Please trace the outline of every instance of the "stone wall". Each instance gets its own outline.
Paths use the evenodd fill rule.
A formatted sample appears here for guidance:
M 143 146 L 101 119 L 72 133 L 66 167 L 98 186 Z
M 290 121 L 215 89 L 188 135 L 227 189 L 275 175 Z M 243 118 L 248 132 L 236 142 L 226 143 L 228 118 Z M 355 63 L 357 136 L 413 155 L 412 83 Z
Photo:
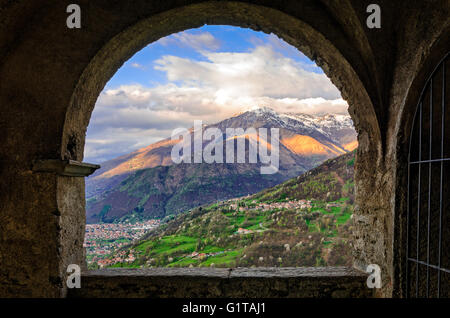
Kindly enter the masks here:
M 371 1 L 349 0 L 291 0 L 199 1 L 179 0 L 155 1 L 137 0 L 132 3 L 127 1 L 79 0 L 82 11 L 82 28 L 69 30 L 66 26 L 66 7 L 72 1 L 16 1 L 0 0 L 0 287 L 0 296 L 24 296 L 57 297 L 64 296 L 65 267 L 68 263 L 84 263 L 82 248 L 84 221 L 84 186 L 82 178 L 62 176 L 52 173 L 32 173 L 33 161 L 43 159 L 67 159 L 82 161 L 86 128 L 97 97 L 107 81 L 128 58 L 149 43 L 169 34 L 205 24 L 229 24 L 275 33 L 317 62 L 340 90 L 350 106 L 349 110 L 359 134 L 359 145 L 356 163 L 356 195 L 355 266 L 362 269 L 368 264 L 375 263 L 381 265 L 384 283 L 379 296 L 400 295 L 401 260 L 401 225 L 404 218 L 406 146 L 414 109 L 414 91 L 423 84 L 422 78 L 428 67 L 440 52 L 448 48 L 450 5 L 448 1 L 377 1 L 382 9 L 382 29 L 368 29 L 365 24 L 367 6 Z
M 69 289 L 68 297 L 110 298 L 168 298 L 172 297 L 183 298 L 297 298 L 342 298 L 347 297 L 358 298 L 371 297 L 374 291 L 366 286 L 367 274 L 347 268 L 336 267 L 334 268 L 239 268 L 235 269 L 195 268 L 185 268 L 181 269 L 171 268 L 139 269 L 112 269 L 92 271 L 82 276 L 80 289 Z

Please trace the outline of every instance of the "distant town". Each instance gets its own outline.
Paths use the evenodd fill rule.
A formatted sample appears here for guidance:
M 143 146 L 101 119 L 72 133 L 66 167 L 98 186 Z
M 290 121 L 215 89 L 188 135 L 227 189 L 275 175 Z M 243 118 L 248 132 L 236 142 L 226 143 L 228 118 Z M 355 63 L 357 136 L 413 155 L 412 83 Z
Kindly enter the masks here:
M 89 224 L 86 225 L 85 241 L 83 245 L 86 249 L 86 256 L 88 265 L 96 265 L 99 267 L 105 267 L 103 266 L 119 262 L 129 262 L 134 260 L 132 255 L 125 255 L 125 253 L 117 253 L 114 260 L 106 258 L 112 253 L 115 252 L 121 247 L 140 239 L 147 232 L 158 227 L 161 221 L 157 220 L 147 220 L 142 222 L 130 223 L 111 223 Z

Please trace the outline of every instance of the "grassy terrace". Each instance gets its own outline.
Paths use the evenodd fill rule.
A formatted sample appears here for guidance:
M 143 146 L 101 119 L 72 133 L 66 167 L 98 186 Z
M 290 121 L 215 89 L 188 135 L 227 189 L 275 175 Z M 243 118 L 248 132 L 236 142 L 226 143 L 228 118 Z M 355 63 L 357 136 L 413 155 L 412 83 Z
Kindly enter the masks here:
M 203 266 L 234 267 L 245 254 L 246 247 L 257 241 L 266 241 L 265 231 L 279 233 L 286 237 L 298 233 L 299 229 L 283 223 L 283 219 L 289 220 L 293 217 L 299 220 L 306 215 L 305 222 L 307 226 L 306 233 L 318 233 L 324 238 L 320 245 L 328 248 L 332 247 L 339 235 L 339 228 L 349 222 L 353 209 L 347 202 L 349 198 L 342 198 L 332 202 L 312 201 L 312 208 L 307 211 L 292 211 L 288 209 L 276 209 L 265 211 L 252 212 L 252 208 L 259 203 L 254 200 L 242 200 L 239 205 L 247 207 L 248 211 L 233 211 L 225 210 L 216 204 L 204 208 L 207 212 L 201 217 L 194 219 L 189 227 L 181 228 L 174 234 L 162 236 L 141 242 L 132 248 L 136 260 L 131 263 L 117 263 L 111 267 L 140 267 L 144 265 L 174 267 Z M 248 234 L 236 234 L 239 227 L 252 231 Z M 325 222 L 323 216 L 332 216 L 332 224 Z M 193 251 L 204 255 L 192 257 Z M 281 215 L 276 222 L 273 215 Z M 220 228 L 214 226 L 214 222 L 219 222 Z M 276 202 L 287 202 L 285 198 Z M 316 217 L 308 219 L 307 215 Z M 214 231 L 207 231 L 212 227 Z

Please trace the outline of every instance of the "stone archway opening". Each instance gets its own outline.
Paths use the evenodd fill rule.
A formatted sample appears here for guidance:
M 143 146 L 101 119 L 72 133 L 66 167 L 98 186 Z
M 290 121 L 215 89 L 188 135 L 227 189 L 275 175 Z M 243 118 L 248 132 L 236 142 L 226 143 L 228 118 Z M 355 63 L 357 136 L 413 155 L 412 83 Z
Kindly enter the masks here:
M 389 263 L 384 260 L 384 244 L 388 243 L 379 239 L 374 246 L 367 237 L 373 237 L 372 242 L 378 239 L 377 229 L 369 229 L 373 225 L 360 222 L 359 215 L 366 213 L 368 206 L 374 202 L 367 201 L 366 191 L 374 186 L 365 180 L 374 180 L 368 177 L 376 174 L 377 168 L 382 163 L 379 159 L 383 148 L 377 119 L 371 99 L 355 70 L 332 43 L 322 34 L 306 23 L 273 9 L 255 5 L 232 3 L 206 3 L 191 5 L 159 14 L 143 20 L 114 36 L 92 59 L 81 75 L 72 95 L 66 116 L 61 145 L 61 155 L 66 159 L 82 161 L 87 126 L 98 95 L 106 83 L 123 63 L 147 44 L 173 33 L 207 24 L 222 24 L 240 26 L 275 34 L 298 49 L 320 66 L 335 85 L 341 91 L 343 98 L 349 103 L 349 112 L 357 129 L 359 147 L 357 152 L 356 169 L 356 223 L 354 253 L 354 266 L 365 271 L 368 257 L 383 259 L 380 264 L 383 269 Z M 76 233 L 83 233 L 85 221 L 84 199 L 80 198 L 77 207 L 76 217 L 69 220 L 76 223 L 80 230 Z M 83 179 L 60 182 L 61 193 L 77 193 L 81 195 L 80 190 L 73 192 L 74 188 L 84 189 Z M 76 234 L 78 244 L 70 247 L 74 259 L 83 256 L 80 234 Z M 68 224 L 62 226 L 74 226 Z
M 367 4 L 363 1 L 294 1 L 271 2 L 260 0 L 218 1 L 185 0 L 167 1 L 134 1 L 132 6 L 124 1 L 107 2 L 98 0 L 79 0 L 83 20 L 81 29 L 68 29 L 66 23 L 68 1 L 40 2 L 19 0 L 5 2 L 1 5 L 0 52 L 0 128 L 0 177 L 0 263 L 0 295 L 10 297 L 65 297 L 67 290 L 65 282 L 68 264 L 81 264 L 84 258 L 81 246 L 85 221 L 85 195 L 83 178 L 97 167 L 82 163 L 86 128 L 97 97 L 106 82 L 126 59 L 145 45 L 165 35 L 206 24 L 226 24 L 273 32 L 305 53 L 320 65 L 336 85 L 350 105 L 350 111 L 359 134 L 359 145 L 356 164 L 355 266 L 364 270 L 368 264 L 380 264 L 383 280 L 382 289 L 376 291 L 379 296 L 405 296 L 407 186 L 409 138 L 420 93 L 429 75 L 449 49 L 449 1 L 425 2 L 398 2 L 379 0 L 382 17 L 382 29 L 366 28 Z M 168 287 L 173 295 L 209 296 L 201 288 L 186 291 L 186 281 L 203 283 L 218 287 L 216 295 L 273 296 L 294 296 L 285 280 L 255 272 L 226 273 L 215 270 L 215 279 L 204 279 L 197 273 L 187 280 L 186 275 L 159 273 L 164 279 L 135 276 L 91 279 L 104 282 L 91 295 L 104 296 L 102 292 L 116 283 L 133 282 L 138 291 L 147 281 L 148 295 L 161 296 L 153 291 Z M 341 277 L 344 284 L 348 277 L 335 272 L 327 274 Z M 256 275 L 265 276 L 256 286 L 245 282 L 257 283 Z M 319 295 L 322 290 L 315 289 L 309 296 Z
M 12 41 L 9 36 L 5 38 L 12 46 L 1 51 L 5 58 L 1 71 L 7 80 L 2 82 L 2 101 L 19 107 L 6 108 L 6 119 L 2 121 L 10 132 L 19 136 L 6 141 L 2 153 L 6 159 L 5 169 L 0 170 L 10 183 L 9 189 L 3 184 L 6 220 L 13 220 L 12 225 L 2 223 L 3 236 L 2 255 L 12 255 L 22 248 L 21 242 L 34 235 L 49 257 L 41 258 L 32 252 L 25 262 L 10 257 L 4 267 L 7 277 L 19 277 L 17 266 L 27 272 L 38 271 L 36 278 L 46 289 L 34 288 L 32 279 L 24 279 L 29 290 L 41 294 L 55 295 L 64 287 L 63 282 L 68 264 L 80 264 L 84 258 L 81 246 L 84 230 L 85 204 L 83 176 L 96 167 L 82 164 L 86 128 L 96 99 L 106 82 L 125 61 L 142 47 L 168 34 L 206 24 L 224 24 L 246 27 L 276 34 L 317 62 L 338 88 L 350 106 L 349 110 L 359 135 L 359 145 L 356 163 L 356 193 L 354 266 L 364 270 L 368 264 L 379 264 L 386 280 L 382 294 L 389 295 L 393 277 L 394 203 L 397 199 L 392 192 L 396 178 L 395 158 L 388 153 L 396 147 L 395 132 L 391 135 L 387 121 L 395 121 L 398 104 L 390 101 L 389 91 L 394 83 L 383 79 L 412 75 L 404 72 L 406 55 L 397 62 L 395 51 L 395 40 L 384 33 L 366 30 L 364 25 L 365 7 L 349 1 L 339 6 L 322 2 L 288 2 L 278 5 L 265 3 L 261 6 L 244 2 L 182 2 L 164 3 L 140 2 L 138 9 L 117 3 L 106 9 L 99 2 L 86 7 L 88 15 L 86 29 L 69 32 L 60 18 L 64 13 L 64 4 L 49 5 L 46 23 L 33 28 L 26 26 L 27 33 L 18 41 Z M 29 54 L 38 43 L 52 43 L 56 49 L 38 50 L 35 55 Z M 17 225 L 27 212 L 32 216 L 26 227 Z M 383 35 L 388 45 L 377 48 L 377 35 Z M 15 142 L 20 138 L 27 142 L 25 147 L 16 147 Z M 416 42 L 401 42 L 407 48 L 414 47 Z M 406 18 L 414 18 L 413 11 L 405 11 Z M 387 66 L 389 61 L 395 64 L 395 73 Z M 40 236 L 42 223 L 48 230 Z M 36 116 L 29 116 L 27 112 L 34 109 Z M 414 56 L 423 54 L 420 46 Z M 13 286 L 13 280 L 6 280 L 8 286 Z M 20 200 L 27 193 L 30 200 Z M 25 22 L 12 19 L 11 24 Z M 8 6 L 8 13 L 17 13 Z M 425 47 L 429 41 L 425 38 L 422 42 Z M 408 34 L 406 28 L 398 31 Z M 41 76 L 47 82 L 39 83 Z M 35 5 L 20 3 L 31 8 Z M 432 10 L 439 16 L 439 10 Z
M 354 149 L 347 149 L 347 143 L 357 143 L 352 122 L 347 113 L 348 106 L 323 72 L 297 50 L 274 36 L 229 26 L 206 26 L 199 29 L 193 29 L 172 35 L 145 47 L 125 63 L 109 82 L 97 101 L 86 139 L 100 140 L 110 152 L 98 151 L 113 161 L 105 162 L 105 167 L 86 179 L 87 219 L 87 236 L 85 240 L 88 268 L 116 266 L 127 267 L 153 267 L 158 259 L 157 266 L 199 266 L 209 262 L 216 266 L 226 266 L 210 259 L 206 262 L 185 262 L 192 260 L 187 252 L 183 256 L 176 252 L 162 260 L 159 254 L 153 255 L 132 249 L 134 256 L 128 258 L 129 252 L 118 255 L 102 255 L 112 253 L 111 247 L 118 248 L 131 238 L 123 232 L 124 226 L 143 235 L 132 223 L 139 222 L 141 227 L 151 226 L 150 218 L 156 218 L 155 223 L 179 213 L 187 212 L 198 205 L 222 204 L 220 210 L 225 215 L 221 231 L 225 233 L 226 222 L 235 216 L 224 211 L 238 210 L 237 204 L 224 201 L 257 193 L 300 175 L 317 166 L 327 159 L 334 158 Z M 250 240 L 245 245 L 246 250 L 240 256 L 252 253 L 252 258 L 259 259 L 257 266 L 351 266 L 352 262 L 350 242 L 351 232 L 351 215 L 353 211 L 353 154 L 348 154 L 346 158 L 329 165 L 327 169 L 336 169 L 336 186 L 330 181 L 322 185 L 329 187 L 323 194 L 316 190 L 316 194 L 308 193 L 308 197 L 302 197 L 294 192 L 282 203 L 248 202 L 235 213 L 243 214 L 247 222 L 239 222 L 234 235 L 262 233 L 260 228 L 267 230 L 260 221 L 259 228 L 252 222 L 257 213 L 268 224 L 276 219 L 286 218 L 299 226 L 294 230 L 288 223 L 281 227 L 285 233 L 257 238 L 261 246 Z M 229 176 L 233 189 L 235 185 L 232 170 L 220 164 L 208 169 L 208 179 L 218 178 L 211 182 L 203 178 L 204 172 L 199 172 L 201 180 L 187 199 L 179 194 L 184 190 L 161 189 L 160 178 L 183 175 L 186 171 L 183 165 L 177 167 L 170 158 L 168 144 L 173 123 L 181 124 L 179 116 L 165 116 L 176 108 L 183 109 L 185 127 L 189 128 L 200 118 L 204 123 L 213 125 L 224 120 L 242 124 L 254 120 L 254 116 L 279 129 L 281 159 L 292 155 L 303 162 L 291 165 L 282 160 L 277 164 L 278 173 L 267 178 L 257 175 L 247 179 L 243 172 L 239 183 L 245 193 L 234 188 L 233 194 L 222 186 L 225 176 Z M 182 73 L 185 78 L 177 78 L 177 82 L 146 84 L 153 76 L 157 78 L 152 69 L 155 65 L 159 66 L 165 61 L 171 61 L 168 67 L 175 73 L 175 60 L 187 69 L 199 69 Z M 207 44 L 223 42 L 224 50 L 202 46 L 203 53 L 201 63 L 190 55 L 199 49 L 186 48 L 186 39 L 193 39 L 195 46 L 200 44 L 195 42 L 208 36 Z M 127 151 L 109 145 L 104 141 L 110 137 L 105 132 L 111 133 L 112 143 L 126 135 L 129 144 L 119 143 L 125 147 L 158 135 L 157 140 L 146 143 Z M 219 243 L 216 238 L 219 233 L 208 235 L 207 243 L 226 255 L 231 254 L 225 244 L 228 235 L 223 234 Z M 137 133 L 130 133 L 135 117 L 128 119 L 123 127 L 117 119 L 121 113 L 126 117 L 128 111 L 141 113 L 136 124 Z M 228 42 L 224 33 L 247 38 L 253 37 L 261 42 L 242 50 L 245 40 L 236 40 Z M 216 93 L 227 91 L 239 92 L 224 105 L 215 101 Z M 322 120 L 328 123 L 321 126 L 320 131 L 310 132 L 305 137 L 306 127 L 300 126 L 302 120 L 320 125 Z M 135 171 L 145 169 L 147 174 L 146 186 L 142 185 L 138 191 L 134 186 L 144 178 L 139 175 L 139 181 L 132 176 Z M 167 47 L 167 43 L 184 44 L 175 52 L 153 55 Z M 250 266 L 249 257 L 238 262 L 241 257 L 236 256 L 235 261 L 227 267 Z M 232 74 L 233 84 L 228 80 L 227 73 L 222 71 L 226 64 L 230 70 L 239 69 L 244 75 Z M 152 179 L 152 172 L 162 167 L 171 167 L 170 173 L 164 170 L 158 179 Z M 309 98 L 317 98 L 322 95 L 321 104 L 305 107 Z M 332 141 L 336 151 L 327 151 L 328 140 L 319 132 L 323 130 Z M 308 72 L 295 62 L 294 57 L 308 64 L 312 71 Z M 274 42 L 289 52 L 289 58 L 272 46 Z M 261 76 L 264 68 L 268 78 L 278 78 L 268 85 Z M 301 257 L 307 248 L 304 241 L 313 241 L 315 247 Z M 249 63 L 257 69 L 252 71 L 242 65 L 247 60 L 258 61 Z M 107 240 L 118 232 L 125 236 L 115 241 Z M 199 197 L 206 198 L 207 193 L 201 191 L 203 187 L 214 199 L 200 201 Z M 269 212 L 278 208 L 287 209 L 272 217 Z M 171 104 L 171 98 L 166 96 L 166 88 L 170 91 L 170 96 L 176 96 L 176 104 Z M 198 110 L 198 100 L 212 101 Z M 297 248 L 281 252 L 277 248 L 286 245 Z M 245 90 L 235 82 L 244 83 L 254 89 Z M 134 192 L 123 191 L 125 182 L 132 187 Z M 312 79 L 305 85 L 299 80 L 305 76 Z M 164 105 L 163 116 L 159 113 L 160 105 L 153 109 L 154 104 Z M 134 75 L 131 86 L 123 77 L 130 78 L 130 73 Z M 296 219 L 305 217 L 306 229 Z M 301 234 L 293 238 L 288 236 L 291 230 Z M 282 96 L 272 84 L 280 87 L 286 96 Z M 289 105 L 282 102 L 287 96 L 292 97 Z M 313 222 L 305 215 L 306 211 L 312 212 Z M 190 52 L 189 58 L 179 51 L 184 49 Z M 240 167 L 248 173 L 255 172 L 247 167 Z M 233 44 L 240 48 L 236 51 L 228 48 Z M 331 173 L 319 170 L 316 174 L 325 175 Z M 239 119 L 237 114 L 247 113 L 246 117 Z M 157 125 L 150 118 L 159 117 Z M 227 129 L 217 124 L 225 135 Z M 255 109 L 255 105 L 272 107 Z M 285 126 L 275 123 L 284 119 Z M 148 118 L 144 129 L 142 118 Z M 226 127 L 237 127 L 232 123 L 228 122 Z M 139 78 L 146 73 L 145 83 Z M 216 251 L 211 256 L 224 256 Z M 207 73 L 202 79 L 197 73 Z M 195 96 L 185 93 L 194 90 Z M 215 174 L 215 170 L 221 170 L 220 176 Z M 186 231 L 185 236 L 196 235 Z M 196 84 L 191 84 L 192 78 L 197 80 Z M 88 162 L 101 162 L 88 158 Z M 224 55 L 229 57 L 225 60 L 219 58 Z M 178 197 L 175 204 L 171 197 Z M 301 70 L 309 75 L 300 75 Z M 212 78 L 221 78 L 218 83 Z M 181 179 L 180 185 L 188 182 Z M 176 209 L 183 205 L 183 211 Z M 211 107 L 215 108 L 215 112 L 210 112 Z M 189 177 L 189 185 L 194 182 Z M 110 119 L 109 126 L 104 122 Z M 108 194 L 103 196 L 105 188 Z M 231 246 L 237 246 L 236 240 Z M 275 255 L 268 255 L 271 250 Z M 295 64 L 295 72 L 291 73 Z M 288 70 L 280 73 L 280 69 Z M 254 127 L 242 126 L 246 129 Z M 212 188 L 213 195 L 208 192 Z

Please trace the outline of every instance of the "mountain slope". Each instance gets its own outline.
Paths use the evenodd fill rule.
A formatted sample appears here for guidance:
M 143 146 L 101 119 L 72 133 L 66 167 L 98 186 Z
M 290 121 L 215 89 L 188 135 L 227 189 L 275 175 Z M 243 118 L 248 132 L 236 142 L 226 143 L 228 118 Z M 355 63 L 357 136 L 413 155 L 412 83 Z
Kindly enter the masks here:
M 268 108 L 259 108 L 205 127 L 219 128 L 223 133 L 228 128 L 269 128 L 279 128 L 280 149 L 279 172 L 272 175 L 260 175 L 261 164 L 217 164 L 173 164 L 170 156 L 172 148 L 178 141 L 166 139 L 131 153 L 103 163 L 102 168 L 86 180 L 87 212 L 87 219 L 89 223 L 102 221 L 111 222 L 122 218 L 133 212 L 143 218 L 162 217 L 180 212 L 199 205 L 242 195 L 251 194 L 284 181 L 316 166 L 325 160 L 348 152 L 340 142 L 356 141 L 356 136 L 349 116 L 331 115 L 320 117 L 298 114 L 279 114 Z M 263 140 L 257 136 L 238 136 L 235 138 L 246 138 L 247 142 L 246 149 L 248 158 L 248 139 L 258 139 L 271 147 L 270 138 Z M 204 140 L 203 148 L 209 142 Z
M 168 215 L 176 214 L 208 202 L 214 202 L 237 196 L 241 196 L 256 192 L 285 180 L 281 173 L 273 175 L 262 175 L 250 165 L 246 164 L 182 164 L 171 166 L 163 166 L 140 170 L 134 173 L 114 188 L 104 193 L 103 197 L 97 200 L 92 198 L 87 201 L 88 211 L 93 211 L 87 218 L 87 222 L 111 222 L 118 219 L 124 219 L 130 214 L 143 219 L 148 218 L 162 218 Z
M 250 196 L 219 202 L 212 205 L 195 208 L 190 212 L 181 214 L 159 228 L 148 233 L 145 238 L 109 256 L 110 265 L 122 267 L 163 266 L 221 266 L 225 267 L 242 266 L 347 266 L 351 264 L 350 240 L 352 228 L 351 217 L 353 211 L 354 189 L 353 181 L 354 152 L 330 160 L 300 176 Z M 132 255 L 132 260 L 127 261 L 119 255 Z

